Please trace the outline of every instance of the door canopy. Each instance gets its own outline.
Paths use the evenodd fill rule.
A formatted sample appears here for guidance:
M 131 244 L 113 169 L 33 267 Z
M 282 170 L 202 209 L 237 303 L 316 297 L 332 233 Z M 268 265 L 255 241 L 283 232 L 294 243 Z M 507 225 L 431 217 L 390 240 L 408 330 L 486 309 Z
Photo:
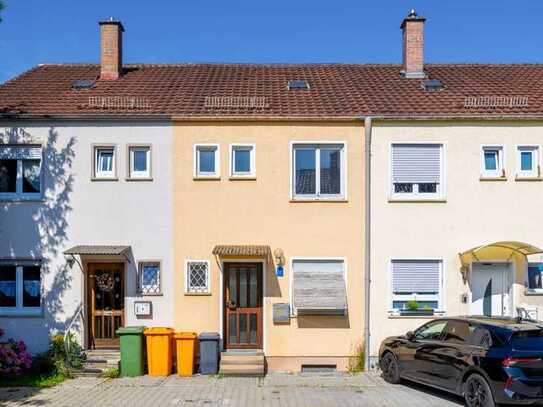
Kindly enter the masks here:
M 474 261 L 481 261 L 486 259 L 499 260 L 511 260 L 515 254 L 518 254 L 525 257 L 530 255 L 543 253 L 543 250 L 535 246 L 523 242 L 513 241 L 500 241 L 475 247 L 459 254 L 461 265 L 461 271 L 465 282 L 470 264 Z

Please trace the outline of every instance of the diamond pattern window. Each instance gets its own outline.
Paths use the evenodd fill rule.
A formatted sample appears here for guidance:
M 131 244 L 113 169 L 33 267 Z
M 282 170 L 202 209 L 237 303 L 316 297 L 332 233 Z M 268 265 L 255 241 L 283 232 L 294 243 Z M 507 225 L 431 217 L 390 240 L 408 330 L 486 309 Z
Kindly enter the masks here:
M 140 280 L 140 293 L 146 295 L 156 295 L 161 294 L 160 262 L 140 262 L 139 266 Z
M 209 273 L 209 262 L 204 260 L 205 261 L 193 260 L 189 260 L 186 264 L 186 294 L 210 294 Z

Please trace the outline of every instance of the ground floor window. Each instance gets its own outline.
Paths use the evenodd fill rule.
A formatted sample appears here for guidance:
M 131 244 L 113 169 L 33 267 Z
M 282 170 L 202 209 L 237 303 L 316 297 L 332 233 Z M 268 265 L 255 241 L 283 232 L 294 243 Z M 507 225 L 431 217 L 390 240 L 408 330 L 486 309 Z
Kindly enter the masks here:
M 393 312 L 413 311 L 422 312 L 434 312 L 442 309 L 441 303 L 442 283 L 442 260 L 403 260 L 399 259 L 392 261 L 391 267 L 392 271 L 392 295 L 391 308 Z
M 37 313 L 41 312 L 41 293 L 42 289 L 41 272 L 41 267 L 40 263 L 32 262 L 0 262 L 0 315 L 11 315 L 19 313 Z
M 528 289 L 533 290 L 543 290 L 543 263 L 530 263 L 528 267 Z
M 187 260 L 186 265 L 185 294 L 210 294 L 209 271 L 210 264 L 208 260 Z
M 139 264 L 139 273 L 140 279 L 139 283 L 140 293 L 147 295 L 156 295 L 161 294 L 160 264 L 160 262 L 156 261 L 141 261 Z

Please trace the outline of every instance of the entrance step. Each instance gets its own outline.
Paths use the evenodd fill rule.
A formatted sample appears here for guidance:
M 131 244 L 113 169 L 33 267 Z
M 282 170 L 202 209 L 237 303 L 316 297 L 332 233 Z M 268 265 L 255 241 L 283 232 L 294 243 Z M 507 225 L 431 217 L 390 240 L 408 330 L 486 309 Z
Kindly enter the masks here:
M 219 374 L 227 376 L 264 376 L 265 372 L 265 357 L 263 353 L 259 351 L 249 352 L 222 352 L 221 357 Z
M 120 358 L 120 350 L 110 349 L 95 349 L 83 351 L 86 356 L 86 360 L 81 371 L 74 374 L 76 376 L 101 376 L 110 369 L 119 368 Z

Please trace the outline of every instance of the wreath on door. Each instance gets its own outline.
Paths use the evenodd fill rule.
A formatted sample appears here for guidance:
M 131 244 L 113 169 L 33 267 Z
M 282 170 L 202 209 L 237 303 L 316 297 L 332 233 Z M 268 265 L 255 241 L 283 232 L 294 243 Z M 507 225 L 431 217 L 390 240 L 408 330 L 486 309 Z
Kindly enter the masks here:
M 108 273 L 104 273 L 97 276 L 96 277 L 96 282 L 97 286 L 100 291 L 108 292 L 113 290 L 114 286 L 114 280 L 112 275 Z

